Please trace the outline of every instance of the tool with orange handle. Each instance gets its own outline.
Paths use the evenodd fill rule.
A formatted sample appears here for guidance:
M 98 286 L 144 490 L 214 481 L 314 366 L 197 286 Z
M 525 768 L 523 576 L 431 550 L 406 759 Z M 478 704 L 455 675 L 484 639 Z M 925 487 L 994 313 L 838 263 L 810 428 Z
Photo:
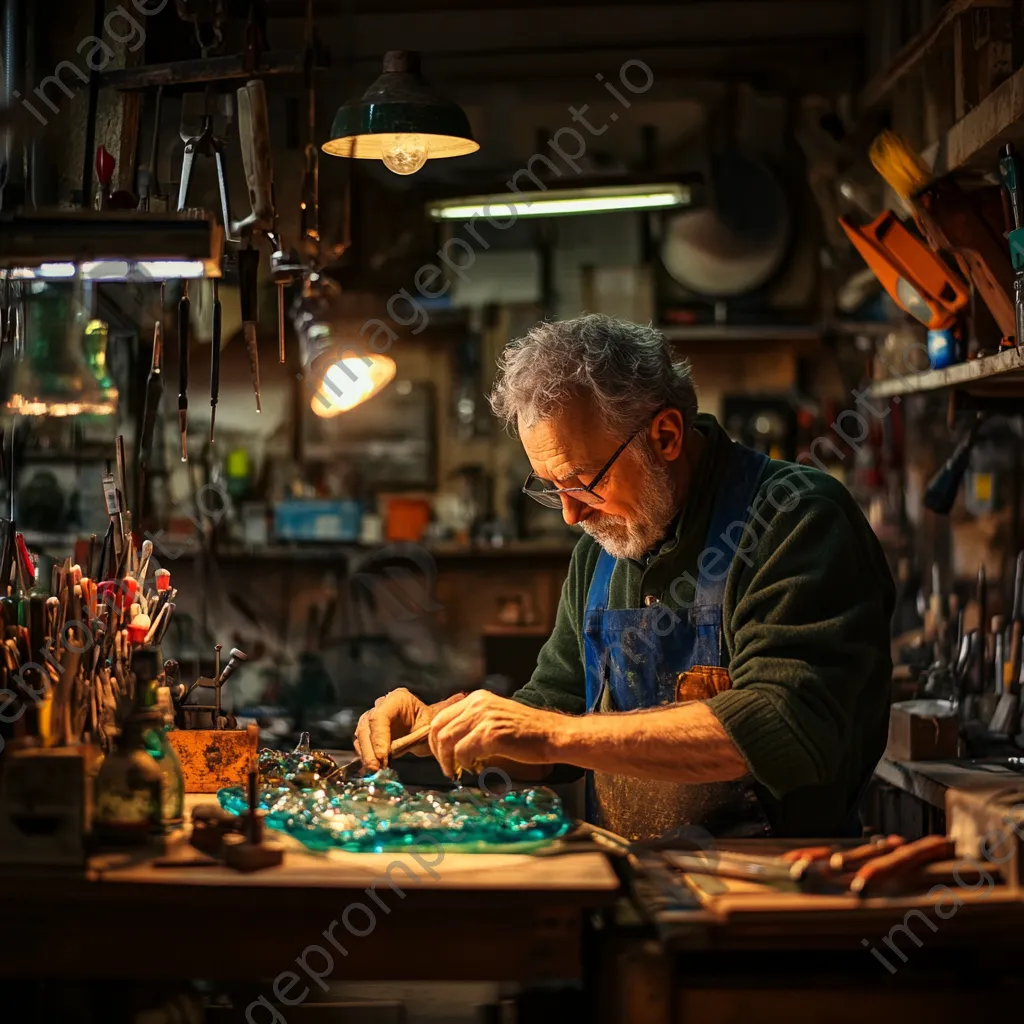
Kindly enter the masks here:
M 847 217 L 839 217 L 839 223 L 886 291 L 899 307 L 932 330 L 941 329 L 952 325 L 960 311 L 967 306 L 970 295 L 966 283 L 941 257 L 916 236 L 890 211 L 886 212 L 865 226 L 856 225 Z
M 928 836 L 915 842 L 900 846 L 890 853 L 870 860 L 857 871 L 850 885 L 850 892 L 863 897 L 871 895 L 880 888 L 896 879 L 930 863 L 949 859 L 955 855 L 955 843 L 944 836 Z

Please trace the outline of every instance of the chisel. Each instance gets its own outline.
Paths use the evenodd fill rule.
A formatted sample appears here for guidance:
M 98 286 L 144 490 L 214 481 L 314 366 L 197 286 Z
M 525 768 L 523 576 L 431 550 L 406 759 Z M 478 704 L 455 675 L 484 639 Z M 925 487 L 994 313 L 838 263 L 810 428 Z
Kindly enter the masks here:
M 190 301 L 188 295 L 188 280 L 183 282 L 183 293 L 178 305 L 179 379 L 178 412 L 181 447 L 181 462 L 187 462 L 187 434 L 188 404 L 187 393 L 189 373 L 189 329 Z

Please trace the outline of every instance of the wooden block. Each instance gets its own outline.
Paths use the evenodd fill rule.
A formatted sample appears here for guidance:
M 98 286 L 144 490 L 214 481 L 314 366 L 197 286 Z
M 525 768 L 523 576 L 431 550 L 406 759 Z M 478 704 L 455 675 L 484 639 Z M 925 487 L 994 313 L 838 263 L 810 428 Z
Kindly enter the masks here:
M 84 837 L 91 824 L 93 780 L 100 760 L 99 747 L 82 746 L 63 748 L 27 748 L 7 751 L 0 777 L 0 864 L 22 864 L 68 866 L 84 864 L 86 859 Z
M 908 701 L 891 705 L 888 742 L 884 756 L 893 761 L 941 760 L 957 758 L 959 741 L 959 721 L 955 714 L 941 715 L 942 708 L 931 706 L 945 703 L 933 701 Z
M 948 834 L 956 841 L 958 854 L 962 857 L 971 857 L 986 865 L 989 871 L 999 870 L 1007 884 L 1017 892 L 1024 888 L 1024 782 L 998 775 L 989 783 L 966 788 L 950 787 L 946 793 L 946 811 Z
M 249 772 L 256 770 L 259 741 L 259 727 L 251 723 L 245 730 L 172 730 L 167 735 L 181 763 L 186 793 L 214 793 L 225 787 L 246 785 Z

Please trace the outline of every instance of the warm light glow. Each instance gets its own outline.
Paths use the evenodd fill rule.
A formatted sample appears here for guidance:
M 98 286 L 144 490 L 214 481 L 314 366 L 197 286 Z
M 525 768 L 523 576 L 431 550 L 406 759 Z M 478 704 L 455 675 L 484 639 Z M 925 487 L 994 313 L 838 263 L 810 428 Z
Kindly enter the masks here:
M 465 221 L 480 217 L 503 220 L 509 217 L 537 217 L 631 211 L 671 208 L 689 205 L 691 193 L 687 187 L 679 185 L 649 186 L 599 188 L 515 194 L 511 193 L 443 200 L 427 204 L 432 219 Z
M 422 168 L 428 159 L 428 146 L 424 137 L 415 133 L 393 133 L 380 135 L 381 158 L 386 167 L 394 173 L 401 175 L 413 174 Z
M 112 415 L 117 411 L 116 403 L 105 399 L 91 402 L 42 400 L 13 393 L 6 405 L 6 411 L 24 416 L 38 417 L 42 416 L 65 417 L 84 415 L 100 416 L 105 415 Z
M 16 267 L 6 272 L 0 271 L 0 280 L 6 276 L 14 280 L 58 280 L 75 278 L 76 272 L 85 280 L 110 281 L 142 281 L 151 280 L 157 282 L 185 279 L 196 279 L 204 277 L 210 270 L 210 276 L 219 276 L 219 270 L 215 272 L 202 260 L 156 260 L 131 262 L 117 259 L 84 261 L 78 266 L 73 262 L 43 263 L 36 267 Z
M 351 410 L 379 392 L 394 378 L 397 368 L 394 360 L 384 355 L 358 355 L 352 352 L 346 352 L 328 368 L 318 390 L 311 401 L 312 412 L 321 417 L 329 418 Z

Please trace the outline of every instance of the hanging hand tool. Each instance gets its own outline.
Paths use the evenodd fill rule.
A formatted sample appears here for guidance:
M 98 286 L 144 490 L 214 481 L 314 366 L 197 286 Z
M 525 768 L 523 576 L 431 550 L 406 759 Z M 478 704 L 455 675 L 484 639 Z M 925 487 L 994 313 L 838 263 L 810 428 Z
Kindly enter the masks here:
M 1011 228 L 1009 234 L 1011 263 L 1014 269 L 1014 305 L 1016 329 L 1016 346 L 1019 350 L 1024 344 L 1024 260 L 1018 250 L 1024 239 L 1019 232 L 1024 225 L 1024 198 L 1020 189 L 1024 181 L 1024 171 L 1019 157 L 1011 143 L 1007 143 L 1003 148 L 999 164 L 999 170 L 1010 209 Z
M 250 215 L 234 225 L 235 232 L 243 237 L 250 237 L 254 231 L 262 231 L 271 239 L 276 252 L 281 248 L 277 239 L 277 216 L 274 198 L 272 151 L 265 91 L 262 80 L 254 80 L 237 90 L 239 133 L 251 208 Z M 274 278 L 277 286 L 279 361 L 285 363 L 285 335 L 284 330 L 285 298 L 284 291 L 286 280 Z
M 259 257 L 258 249 L 246 248 L 238 251 L 238 264 L 241 312 L 243 324 L 243 330 L 255 396 L 257 412 L 261 411 L 259 359 L 257 337 L 258 305 L 258 279 Z
M 158 145 L 160 132 L 163 92 L 162 84 L 156 91 L 153 127 L 148 166 L 139 169 L 138 176 L 140 191 L 140 209 L 151 211 L 166 211 L 168 207 L 168 196 L 161 192 L 158 174 Z
M 140 439 L 139 455 L 141 467 L 147 467 L 151 455 L 156 419 L 163 392 L 163 285 L 161 285 L 161 295 L 160 312 L 154 324 L 153 345 L 150 370 L 147 380 L 143 424 Z
M 928 483 L 923 499 L 924 506 L 937 514 L 946 515 L 951 511 L 970 461 L 971 453 L 976 441 L 978 432 L 985 420 L 985 414 L 978 413 L 966 436 L 957 446 L 953 453 Z
M 98 185 L 97 193 L 94 204 L 95 209 L 106 209 L 109 204 L 111 189 L 111 184 L 115 167 L 115 159 L 102 145 L 97 148 L 95 159 L 95 168 Z
M 210 398 L 211 410 L 210 433 L 210 443 L 214 444 L 215 434 L 215 422 L 219 393 L 220 360 L 221 355 L 222 317 L 222 309 L 219 291 L 219 279 L 213 278 L 213 299 L 212 322 Z
M 179 371 L 178 413 L 181 449 L 181 462 L 187 462 L 187 434 L 188 402 L 187 393 L 189 373 L 189 329 L 190 301 L 188 295 L 188 282 L 184 280 L 182 297 L 179 302 L 178 311 L 178 349 Z
M 183 130 L 180 135 L 186 143 L 183 159 L 177 206 L 178 213 L 186 208 L 189 187 L 196 153 L 207 157 L 213 156 L 215 162 L 222 217 L 225 234 L 229 241 L 237 241 L 229 235 L 231 227 L 227 182 L 224 169 L 223 142 L 213 134 L 213 115 L 203 114 L 200 135 L 187 136 Z
M 276 212 L 274 203 L 272 151 L 265 89 L 262 80 L 252 80 L 237 90 L 238 125 L 242 157 L 249 194 L 251 214 L 233 225 L 233 231 L 240 236 L 251 234 L 254 230 L 275 233 Z

